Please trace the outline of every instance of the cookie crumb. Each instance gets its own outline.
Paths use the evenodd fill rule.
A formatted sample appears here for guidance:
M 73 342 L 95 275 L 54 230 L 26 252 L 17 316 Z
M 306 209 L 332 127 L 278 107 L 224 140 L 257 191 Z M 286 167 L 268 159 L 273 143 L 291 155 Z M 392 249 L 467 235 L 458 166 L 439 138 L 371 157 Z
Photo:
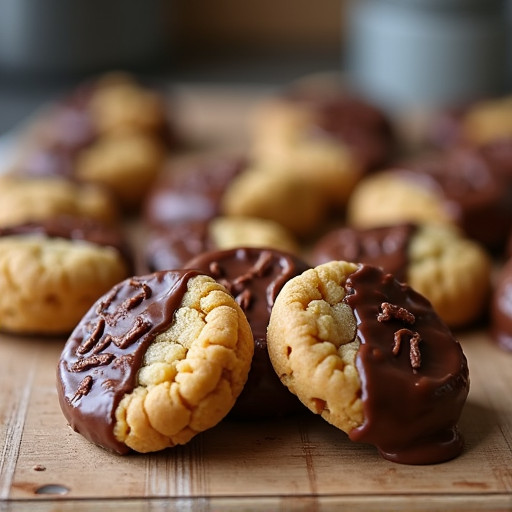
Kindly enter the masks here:
M 35 464 L 32 469 L 35 471 L 41 472 L 46 470 L 46 467 L 42 465 L 38 464 Z
M 405 308 L 392 304 L 388 302 L 383 302 L 381 305 L 382 312 L 378 314 L 377 319 L 380 323 L 381 322 L 387 321 L 393 318 L 397 319 L 409 324 L 414 324 L 415 320 L 415 316 L 411 313 Z
M 415 370 L 421 367 L 421 354 L 419 348 L 419 343 L 421 339 L 419 334 L 408 329 L 402 328 L 394 333 L 394 343 L 392 352 L 395 357 L 399 353 L 401 345 L 401 340 L 403 335 L 410 335 L 410 357 L 411 367 Z

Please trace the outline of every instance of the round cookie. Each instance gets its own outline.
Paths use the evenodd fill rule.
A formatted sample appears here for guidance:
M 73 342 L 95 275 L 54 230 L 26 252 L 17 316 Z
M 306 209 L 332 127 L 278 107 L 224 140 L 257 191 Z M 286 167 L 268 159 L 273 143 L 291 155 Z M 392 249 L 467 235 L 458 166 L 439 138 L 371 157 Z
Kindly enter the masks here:
M 460 345 L 424 297 L 377 267 L 341 261 L 333 261 L 308 270 L 287 282 L 279 294 L 272 309 L 268 332 L 268 350 L 274 369 L 281 380 L 309 409 L 348 434 L 352 441 L 374 444 L 384 458 L 400 463 L 415 464 L 437 463 L 453 458 L 461 452 L 463 443 L 456 426 L 469 390 L 469 379 L 467 362 Z
M 291 278 L 301 273 L 310 266 L 296 257 L 281 251 L 264 248 L 235 248 L 227 250 L 210 252 L 201 254 L 187 263 L 186 268 L 195 268 L 210 275 L 230 291 L 245 313 L 254 336 L 254 356 L 248 380 L 230 415 L 240 419 L 254 419 L 278 417 L 297 412 L 303 409 L 302 404 L 282 385 L 272 368 L 267 351 L 267 337 L 266 333 L 272 307 L 283 285 Z
M 216 425 L 231 409 L 247 378 L 253 352 L 252 334 L 244 314 L 226 289 L 211 278 L 194 271 L 168 271 L 130 278 L 116 285 L 93 305 L 74 330 L 63 349 L 58 367 L 57 389 L 61 408 L 71 427 L 89 440 L 109 450 L 124 454 L 132 450 L 139 452 L 152 452 L 188 442 L 195 435 Z
M 113 73 L 82 85 L 43 115 L 28 132 L 24 146 L 23 153 L 13 171 L 17 175 L 35 177 L 58 176 L 82 180 L 89 183 L 97 183 L 107 186 L 126 207 L 133 207 L 139 204 L 152 181 L 162 168 L 170 137 L 165 102 L 156 92 L 140 85 L 129 74 Z
M 347 207 L 348 224 L 358 227 L 369 227 L 410 221 L 415 222 L 440 222 L 459 226 L 467 236 L 481 243 L 493 251 L 501 250 L 512 221 L 512 210 L 510 198 L 511 189 L 501 173 L 497 172 L 492 163 L 478 150 L 466 148 L 459 148 L 447 153 L 419 160 L 401 167 L 386 170 L 367 177 L 359 183 L 352 195 Z
M 80 218 L 88 218 L 111 224 L 117 221 L 120 215 L 118 205 L 114 198 L 104 188 L 91 184 L 81 184 L 64 179 L 56 178 L 24 178 L 7 175 L 0 178 L 0 227 L 15 225 L 26 222 L 49 219 L 62 215 Z
M 146 238 L 144 245 L 144 261 L 149 271 L 155 271 L 182 267 L 188 260 L 204 252 L 227 249 L 237 247 L 266 247 L 279 249 L 292 253 L 298 253 L 298 247 L 292 235 L 280 225 L 272 221 L 264 219 L 243 217 L 229 217 L 221 216 L 208 221 L 186 221 L 153 227 Z
M 241 158 L 210 156 L 176 164 L 156 180 L 147 196 L 143 210 L 143 217 L 148 224 L 166 224 L 185 221 L 209 220 L 219 216 L 255 217 L 271 220 L 280 224 L 295 235 L 308 235 L 324 220 L 327 208 L 323 195 L 319 189 L 312 186 L 299 176 L 278 171 L 274 165 L 251 163 Z
M 489 256 L 479 244 L 465 237 L 456 229 L 448 225 L 436 224 L 414 224 L 410 223 L 363 229 L 346 227 L 332 230 L 318 240 L 312 251 L 311 257 L 314 266 L 334 260 L 354 261 L 379 266 L 426 297 L 443 320 L 452 328 L 464 326 L 480 318 L 485 311 L 490 293 L 492 264 Z
M 296 85 L 280 97 L 272 98 L 261 104 L 256 112 L 252 134 L 253 146 L 251 154 L 255 160 L 270 163 L 283 172 L 299 175 L 311 185 L 322 190 L 324 199 L 337 205 L 344 204 L 356 183 L 370 170 L 384 165 L 392 154 L 394 145 L 394 134 L 387 116 L 377 108 L 362 99 L 335 88 L 302 87 Z
M 94 301 L 116 283 L 128 276 L 131 270 L 131 259 L 127 248 L 120 234 L 112 228 L 97 223 L 70 218 L 55 218 L 50 221 L 29 223 L 0 229 L 0 312 L 0 330 L 18 333 L 52 335 L 69 333 Z

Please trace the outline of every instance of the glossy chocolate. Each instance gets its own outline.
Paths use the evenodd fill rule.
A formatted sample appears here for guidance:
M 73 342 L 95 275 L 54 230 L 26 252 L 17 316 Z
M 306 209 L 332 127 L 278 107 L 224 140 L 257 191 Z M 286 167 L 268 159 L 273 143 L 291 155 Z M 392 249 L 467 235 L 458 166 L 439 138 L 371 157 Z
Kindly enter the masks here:
M 217 248 L 215 243 L 209 235 L 208 225 L 210 221 L 185 221 L 153 227 L 150 231 L 145 242 L 144 253 L 145 262 L 149 271 L 151 272 L 170 269 L 180 268 L 187 262 L 194 257 L 204 252 L 208 252 Z
M 479 150 L 467 148 L 458 148 L 445 154 L 422 159 L 415 162 L 407 169 L 397 170 L 402 179 L 417 182 L 421 187 L 430 188 L 439 197 L 447 214 L 469 237 L 478 241 L 491 250 L 498 250 L 503 248 L 505 238 L 512 224 L 512 198 L 510 184 L 491 161 Z
M 143 211 L 144 218 L 150 224 L 161 224 L 186 221 L 207 220 L 219 215 L 222 197 L 226 189 L 236 175 L 240 173 L 247 163 L 241 159 L 218 159 L 193 163 L 189 167 L 179 170 L 170 170 L 157 179 L 147 197 Z
M 381 110 L 360 98 L 342 93 L 319 94 L 314 92 L 308 93 L 301 91 L 292 91 L 286 96 L 289 100 L 306 104 L 313 113 L 315 121 L 310 133 L 312 137 L 319 136 L 334 138 L 350 147 L 365 170 L 374 169 L 385 164 L 394 153 L 395 137 L 393 128 L 387 116 Z
M 512 259 L 509 259 L 500 271 L 493 294 L 490 313 L 491 317 L 491 332 L 492 338 L 502 349 L 512 352 Z
M 376 267 L 361 264 L 358 269 L 348 277 L 346 284 L 347 295 L 344 300 L 353 310 L 356 316 L 361 344 L 356 361 L 361 380 L 365 423 L 349 433 L 351 440 L 375 445 L 384 458 L 396 462 L 408 464 L 430 464 L 446 461 L 459 455 L 464 444 L 457 428 L 457 423 L 469 391 L 469 376 L 467 362 L 460 345 L 424 297 Z
M 350 227 L 336 229 L 331 231 L 318 240 L 312 251 L 312 257 L 314 265 L 319 265 L 334 260 L 340 260 L 365 263 L 383 268 L 387 272 L 392 273 L 399 281 L 407 281 L 407 270 L 409 262 L 408 250 L 410 242 L 417 229 L 413 224 L 401 224 L 397 225 L 365 229 L 348 228 Z
M 186 264 L 186 268 L 194 268 L 213 277 L 231 292 L 246 315 L 254 337 L 255 351 L 248 380 L 231 413 L 231 417 L 250 419 L 250 418 L 280 416 L 305 409 L 298 400 L 283 386 L 272 367 L 267 350 L 267 329 L 273 304 L 278 294 L 286 282 L 309 268 L 307 264 L 294 256 L 274 249 L 246 248 L 237 248 L 228 250 L 205 253 L 193 259 Z
M 158 335 L 169 327 L 186 291 L 188 280 L 197 275 L 195 271 L 156 272 L 149 275 L 130 278 L 118 284 L 94 304 L 72 333 L 63 350 L 58 367 L 57 389 L 61 408 L 71 427 L 91 441 L 105 448 L 122 454 L 128 452 L 129 448 L 115 438 L 113 430 L 115 425 L 115 411 L 122 398 L 135 388 L 137 375 L 148 347 Z

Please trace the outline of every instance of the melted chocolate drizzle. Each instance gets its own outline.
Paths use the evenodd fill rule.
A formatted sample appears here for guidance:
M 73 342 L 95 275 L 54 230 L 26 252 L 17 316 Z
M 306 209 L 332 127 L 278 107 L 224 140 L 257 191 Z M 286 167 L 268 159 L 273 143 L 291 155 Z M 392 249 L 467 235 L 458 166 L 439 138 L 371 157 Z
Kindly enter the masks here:
M 361 264 L 357 271 L 350 275 L 346 283 L 347 294 L 344 300 L 354 311 L 358 324 L 358 333 L 361 343 L 356 362 L 361 379 L 363 404 L 365 419 L 363 425 L 351 431 L 349 436 L 354 441 L 374 444 L 385 459 L 405 464 L 427 464 L 441 462 L 457 456 L 462 449 L 463 441 L 457 429 L 457 423 L 469 390 L 469 376 L 467 362 L 461 347 L 448 328 L 438 316 L 427 299 L 376 267 Z M 410 347 L 409 353 L 400 348 L 408 336 Z M 412 325 L 411 330 L 403 324 Z

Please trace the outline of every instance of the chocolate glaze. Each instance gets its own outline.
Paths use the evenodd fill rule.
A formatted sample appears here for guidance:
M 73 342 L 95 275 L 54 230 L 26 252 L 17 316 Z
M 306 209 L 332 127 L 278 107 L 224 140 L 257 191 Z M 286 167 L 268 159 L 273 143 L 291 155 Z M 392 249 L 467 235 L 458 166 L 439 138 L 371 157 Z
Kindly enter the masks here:
M 491 334 L 492 338 L 502 349 L 512 352 L 512 259 L 509 258 L 500 271 L 493 294 L 490 311 L 491 319 Z
M 342 93 L 322 94 L 300 91 L 290 91 L 286 98 L 291 101 L 304 103 L 314 112 L 315 124 L 311 131 L 311 136 L 330 137 L 341 141 L 352 149 L 365 170 L 372 170 L 387 163 L 394 152 L 395 136 L 393 128 L 388 118 L 381 110 L 360 98 L 355 96 Z
M 149 192 L 143 208 L 143 215 L 148 224 L 161 224 L 191 220 L 208 220 L 220 214 L 220 205 L 223 194 L 235 176 L 241 172 L 246 165 L 243 159 L 226 158 L 192 163 L 188 168 L 166 172 L 157 180 Z
M 403 179 L 413 181 L 433 190 L 444 204 L 444 208 L 449 216 L 469 237 L 478 241 L 491 250 L 499 250 L 503 248 L 505 238 L 512 224 L 511 186 L 492 162 L 479 150 L 468 148 L 458 148 L 444 154 L 421 159 L 400 170 L 395 170 Z
M 60 406 L 71 427 L 91 441 L 107 449 L 123 454 L 128 452 L 129 448 L 115 438 L 113 431 L 115 424 L 115 411 L 123 396 L 135 388 L 137 375 L 148 347 L 158 334 L 166 330 L 172 322 L 175 311 L 179 308 L 189 280 L 199 273 L 190 270 L 162 272 L 127 279 L 115 286 L 95 303 L 74 330 L 63 349 L 57 371 L 57 387 Z
M 267 338 L 266 334 L 271 311 L 276 297 L 286 282 L 309 268 L 307 264 L 296 257 L 278 250 L 261 248 L 238 248 L 201 254 L 187 263 L 185 268 L 195 268 L 213 277 L 231 292 L 245 313 L 253 334 L 255 345 L 255 350 L 251 368 L 247 382 L 232 411 L 229 416 L 244 419 L 280 416 L 303 410 L 302 404 L 283 386 L 272 367 L 267 350 Z
M 360 265 L 358 269 L 348 277 L 346 284 L 347 295 L 344 300 L 353 310 L 358 322 L 358 334 L 361 344 L 356 361 L 361 380 L 365 423 L 348 434 L 353 441 L 375 444 L 384 458 L 395 462 L 409 464 L 428 464 L 442 462 L 455 457 L 462 451 L 463 441 L 457 429 L 457 423 L 469 391 L 469 375 L 467 363 L 461 347 L 448 328 L 434 311 L 428 300 L 380 269 L 367 265 Z
M 392 273 L 399 281 L 406 281 L 409 260 L 408 253 L 409 244 L 418 227 L 412 224 L 401 224 L 397 225 L 365 229 L 359 229 L 346 227 L 333 230 L 329 232 L 320 239 L 313 248 L 312 257 L 314 265 L 319 265 L 334 260 L 341 260 L 359 262 L 381 267 L 387 272 Z
M 153 227 L 149 232 L 144 249 L 146 266 L 150 272 L 169 269 L 180 268 L 188 261 L 199 254 L 213 250 L 217 248 L 209 233 L 208 227 L 209 221 L 185 221 Z

